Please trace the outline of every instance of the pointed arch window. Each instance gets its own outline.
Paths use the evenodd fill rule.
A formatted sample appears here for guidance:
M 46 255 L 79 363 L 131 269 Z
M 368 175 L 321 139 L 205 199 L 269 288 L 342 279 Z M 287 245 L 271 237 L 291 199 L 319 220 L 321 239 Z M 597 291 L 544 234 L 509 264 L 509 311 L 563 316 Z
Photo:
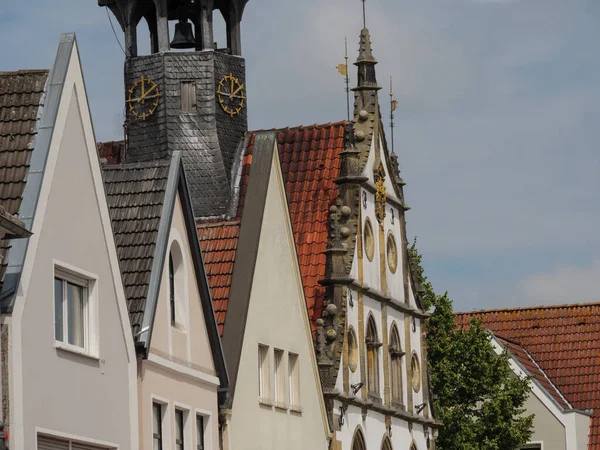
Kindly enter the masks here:
M 366 337 L 365 341 L 367 349 L 367 385 L 369 393 L 378 397 L 379 395 L 379 349 L 381 345 L 378 338 L 377 328 L 373 316 L 371 315 L 368 320 Z
M 402 357 L 406 354 L 402 350 L 399 332 L 395 323 L 393 323 L 390 332 L 390 343 L 389 347 L 391 387 L 392 397 L 392 402 L 397 405 L 403 405 L 403 395 L 402 372 Z
M 384 450 L 393 450 L 393 448 L 389 437 L 387 436 L 386 435 L 383 441 L 381 449 Z
M 352 450 L 366 450 L 366 445 L 363 433 L 359 428 L 355 433 L 352 445 Z

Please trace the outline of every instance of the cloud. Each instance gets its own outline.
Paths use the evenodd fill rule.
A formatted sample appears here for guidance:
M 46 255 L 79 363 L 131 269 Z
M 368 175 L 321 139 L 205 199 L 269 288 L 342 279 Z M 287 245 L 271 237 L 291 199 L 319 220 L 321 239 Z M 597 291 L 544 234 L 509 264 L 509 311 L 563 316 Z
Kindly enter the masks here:
M 585 267 L 560 265 L 548 272 L 539 273 L 527 277 L 520 281 L 518 288 L 518 292 L 527 303 L 531 305 L 578 303 L 593 302 L 600 301 L 600 259 Z

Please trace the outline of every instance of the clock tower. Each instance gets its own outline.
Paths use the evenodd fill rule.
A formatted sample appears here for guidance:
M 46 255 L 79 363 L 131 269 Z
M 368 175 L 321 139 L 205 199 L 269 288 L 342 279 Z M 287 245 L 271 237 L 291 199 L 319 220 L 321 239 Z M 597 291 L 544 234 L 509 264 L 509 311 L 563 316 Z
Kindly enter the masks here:
M 226 218 L 229 214 L 232 178 L 236 172 L 235 162 L 247 128 L 245 60 L 241 57 L 240 23 L 247 0 L 97 0 L 100 6 L 108 7 L 117 19 L 125 35 L 125 97 L 127 141 L 124 162 L 141 162 L 167 158 L 175 151 L 181 151 L 186 171 L 195 217 Z M 151 54 L 142 56 L 137 55 L 137 27 L 143 17 L 149 27 Z M 213 42 L 213 15 L 221 12 L 226 24 L 227 43 Z

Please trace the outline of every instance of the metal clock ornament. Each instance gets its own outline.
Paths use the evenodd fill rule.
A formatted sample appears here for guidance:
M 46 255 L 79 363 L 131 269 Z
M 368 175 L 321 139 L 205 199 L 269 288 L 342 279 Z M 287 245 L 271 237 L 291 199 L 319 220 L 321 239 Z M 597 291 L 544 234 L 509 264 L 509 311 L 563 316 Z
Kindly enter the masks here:
M 151 79 L 143 76 L 138 80 L 136 81 L 128 92 L 129 93 L 127 101 L 131 113 L 137 118 L 141 120 L 145 120 L 155 112 L 159 102 L 160 95 L 158 85 Z
M 245 84 L 240 82 L 238 78 L 234 77 L 232 73 L 223 77 L 219 82 L 217 92 L 217 98 L 223 110 L 232 117 L 240 113 L 244 107 L 246 98 L 245 93 Z

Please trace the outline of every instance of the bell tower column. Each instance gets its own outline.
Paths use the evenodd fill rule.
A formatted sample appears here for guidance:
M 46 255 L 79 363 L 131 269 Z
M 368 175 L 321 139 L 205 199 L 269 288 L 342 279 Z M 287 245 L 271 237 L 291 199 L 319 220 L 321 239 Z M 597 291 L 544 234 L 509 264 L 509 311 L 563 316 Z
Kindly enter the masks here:
M 154 0 L 156 9 L 157 36 L 158 38 L 158 52 L 166 52 L 170 50 L 170 41 L 168 19 L 168 9 L 167 0 Z

